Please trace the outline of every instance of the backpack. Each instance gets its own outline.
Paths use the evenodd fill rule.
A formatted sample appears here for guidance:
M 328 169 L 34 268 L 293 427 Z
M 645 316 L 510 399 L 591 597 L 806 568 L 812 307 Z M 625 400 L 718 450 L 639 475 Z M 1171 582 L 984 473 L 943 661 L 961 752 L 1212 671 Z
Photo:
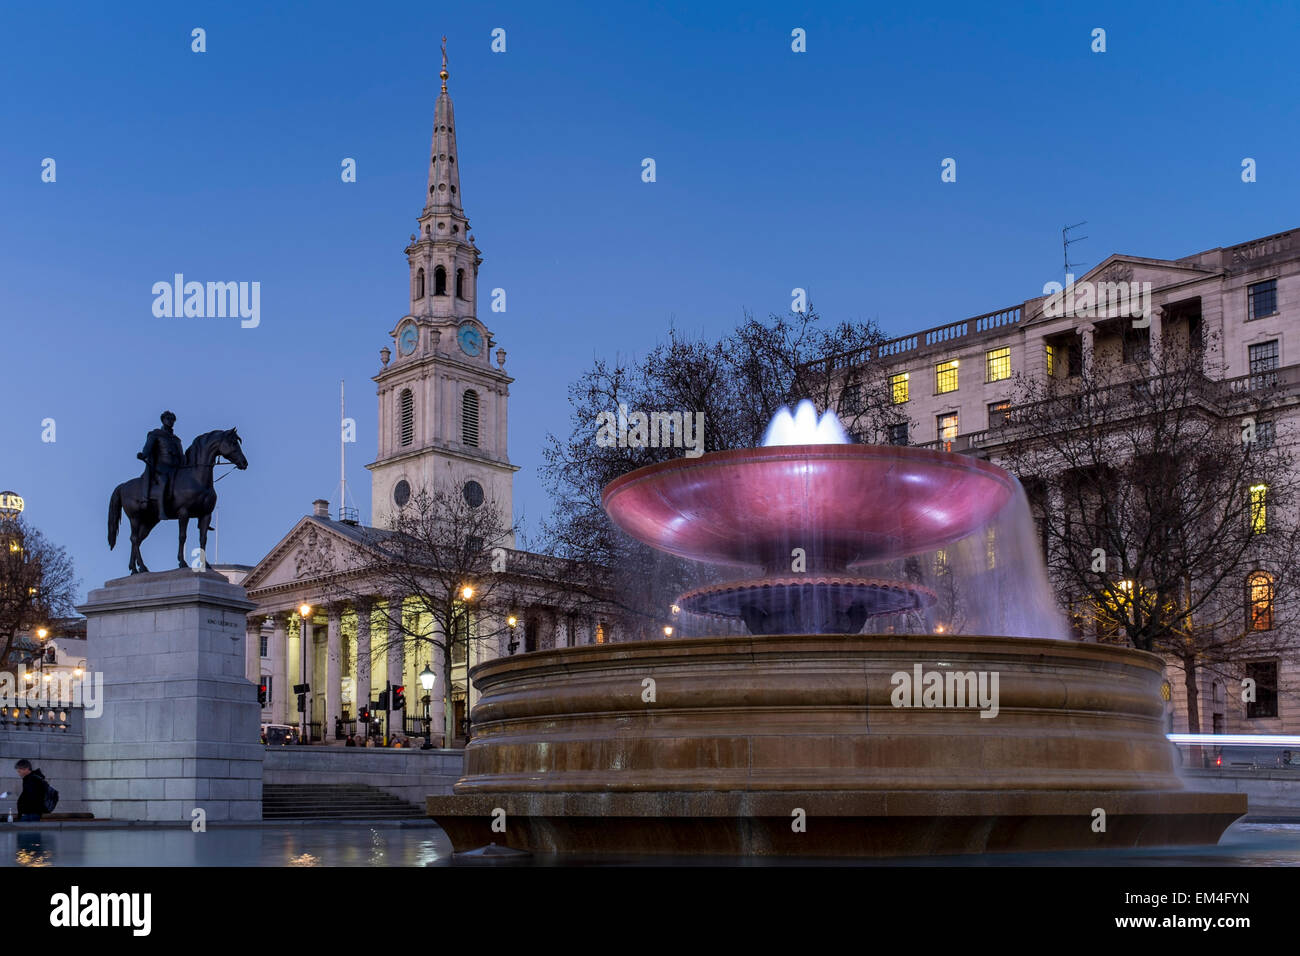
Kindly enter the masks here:
M 47 814 L 55 811 L 59 798 L 59 792 L 52 786 L 47 781 L 43 801 L 43 812 Z

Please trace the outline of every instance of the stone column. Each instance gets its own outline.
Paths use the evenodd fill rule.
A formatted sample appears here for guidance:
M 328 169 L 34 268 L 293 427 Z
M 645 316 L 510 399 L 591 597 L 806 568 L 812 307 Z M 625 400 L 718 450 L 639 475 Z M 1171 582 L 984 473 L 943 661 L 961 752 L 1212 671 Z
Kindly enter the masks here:
M 300 617 L 298 658 L 299 656 L 299 678 L 297 683 L 311 684 L 314 673 L 314 642 L 313 637 L 314 629 L 311 621 Z M 297 722 L 305 734 L 307 730 L 306 726 L 311 716 L 311 703 L 316 689 L 313 685 L 305 700 L 305 709 L 298 713 Z
M 335 730 L 335 721 L 341 714 L 341 606 L 333 603 L 327 609 L 327 641 L 325 675 L 325 713 L 322 718 L 322 728 L 325 741 L 331 741 L 338 739 Z
M 1081 366 L 1083 375 L 1087 376 L 1091 371 L 1093 359 L 1095 330 L 1093 324 L 1087 324 L 1077 327 L 1076 332 L 1081 336 Z
M 359 712 L 363 706 L 368 707 L 371 698 L 371 622 L 372 604 L 368 601 L 359 601 L 356 606 L 357 620 L 357 646 L 356 671 L 354 679 L 355 697 L 354 711 Z M 358 723 L 358 731 L 364 731 L 364 727 Z
M 245 671 L 246 677 L 256 685 L 260 682 L 261 671 L 260 658 L 260 639 L 263 617 L 249 617 L 246 622 L 244 651 Z
M 403 636 L 398 620 L 393 620 L 401 611 L 402 599 L 390 599 L 387 627 L 386 681 L 395 685 L 401 684 L 404 667 L 404 653 Z M 401 711 L 392 710 L 390 697 L 390 708 L 385 717 L 385 732 L 390 738 L 395 731 L 403 731 Z
M 272 698 L 272 713 L 275 717 L 274 722 L 289 723 L 289 703 L 292 698 L 292 678 L 288 671 L 288 660 L 286 626 L 286 616 L 282 613 L 272 615 L 273 629 L 269 651 L 271 656 L 271 666 L 270 671 L 273 677 L 271 690 Z
M 433 738 L 431 742 L 437 747 L 444 746 L 447 700 L 450 694 L 450 677 L 442 647 L 435 647 L 433 651 L 432 668 L 436 675 L 430 708 Z M 433 639 L 440 644 L 445 641 L 445 631 L 441 621 L 435 620 L 433 628 Z
M 1152 375 L 1157 374 L 1160 365 L 1163 331 L 1163 307 L 1153 306 L 1148 314 L 1150 322 L 1149 329 L 1149 368 Z
M 555 648 L 561 648 L 570 646 L 569 628 L 567 615 L 562 612 L 557 612 L 555 620 Z
M 574 637 L 575 645 L 580 646 L 588 645 L 592 643 L 592 630 L 590 618 L 582 614 L 575 619 Z

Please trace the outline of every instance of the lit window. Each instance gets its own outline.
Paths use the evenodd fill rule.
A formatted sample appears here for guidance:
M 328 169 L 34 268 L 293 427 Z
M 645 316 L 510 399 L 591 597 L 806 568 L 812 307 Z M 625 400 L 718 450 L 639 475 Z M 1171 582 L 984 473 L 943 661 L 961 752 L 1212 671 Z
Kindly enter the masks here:
M 958 434 L 958 413 L 954 412 L 937 416 L 937 427 L 939 440 L 944 443 L 944 451 L 951 451 L 951 444 L 956 438 Z
M 1010 347 L 1004 347 L 986 351 L 987 373 L 987 382 L 994 382 L 1010 378 L 1011 372 Z
M 1266 502 L 1267 490 L 1267 484 L 1258 484 L 1250 486 L 1250 499 L 1249 503 L 1250 511 L 1250 528 L 1252 533 L 1261 534 L 1267 532 L 1267 506 Z
M 1010 409 L 1011 405 L 1010 401 L 1005 400 L 1000 402 L 992 403 L 988 404 L 988 427 L 993 428 L 1004 426 L 1010 423 L 1011 415 Z
M 1255 571 L 1247 577 L 1248 629 L 1263 631 L 1273 629 L 1273 605 L 1274 587 L 1272 578 L 1267 572 Z
M 901 404 L 909 401 L 909 373 L 905 372 L 892 375 L 889 380 L 890 388 L 891 400 L 893 404 Z
M 957 390 L 958 386 L 958 360 L 953 360 L 946 362 L 936 365 L 936 393 L 945 393 Z
M 1055 376 L 1056 360 L 1056 348 L 1049 344 L 1045 346 L 1046 360 L 1046 373 L 1049 378 Z

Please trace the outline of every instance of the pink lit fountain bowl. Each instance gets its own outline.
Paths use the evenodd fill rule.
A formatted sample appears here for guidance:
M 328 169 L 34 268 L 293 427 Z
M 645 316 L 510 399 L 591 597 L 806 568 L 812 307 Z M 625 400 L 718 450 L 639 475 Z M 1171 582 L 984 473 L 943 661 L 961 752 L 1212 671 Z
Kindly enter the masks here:
M 718 452 L 651 465 L 618 477 L 604 488 L 602 505 L 623 531 L 649 546 L 692 561 L 751 569 L 755 576 L 697 589 L 679 597 L 678 605 L 694 613 L 740 617 L 755 634 L 858 633 L 869 617 L 921 609 L 934 603 L 934 593 L 916 584 L 853 575 L 851 568 L 933 550 L 982 528 L 1013 498 L 1015 480 L 1001 468 L 971 457 L 911 447 L 822 443 L 769 445 L 760 448 Z M 805 565 L 798 568 L 794 549 L 802 549 Z

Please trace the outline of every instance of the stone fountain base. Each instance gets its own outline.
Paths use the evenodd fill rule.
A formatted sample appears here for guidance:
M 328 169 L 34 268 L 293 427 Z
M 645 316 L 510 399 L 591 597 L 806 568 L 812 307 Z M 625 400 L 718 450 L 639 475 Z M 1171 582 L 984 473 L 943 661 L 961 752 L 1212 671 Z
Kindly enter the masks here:
M 496 660 L 475 667 L 472 677 L 483 696 L 473 712 L 475 731 L 454 796 L 429 796 L 428 811 L 461 851 L 491 842 L 538 852 L 570 853 L 872 856 L 1211 843 L 1246 809 L 1245 795 L 1201 793 L 1184 789 L 1163 730 L 1162 662 L 1140 651 L 1074 642 L 996 637 L 825 635 L 801 637 L 720 637 L 567 648 Z

